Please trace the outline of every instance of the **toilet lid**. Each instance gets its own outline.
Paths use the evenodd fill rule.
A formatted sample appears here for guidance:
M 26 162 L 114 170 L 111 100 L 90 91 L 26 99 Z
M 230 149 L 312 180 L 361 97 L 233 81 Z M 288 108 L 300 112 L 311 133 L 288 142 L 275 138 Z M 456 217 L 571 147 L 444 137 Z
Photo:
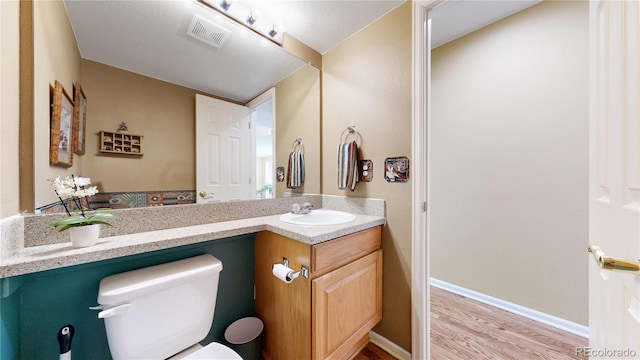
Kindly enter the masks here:
M 213 342 L 182 359 L 222 360 L 242 360 L 239 354 L 238 354 L 230 348 L 222 344 Z

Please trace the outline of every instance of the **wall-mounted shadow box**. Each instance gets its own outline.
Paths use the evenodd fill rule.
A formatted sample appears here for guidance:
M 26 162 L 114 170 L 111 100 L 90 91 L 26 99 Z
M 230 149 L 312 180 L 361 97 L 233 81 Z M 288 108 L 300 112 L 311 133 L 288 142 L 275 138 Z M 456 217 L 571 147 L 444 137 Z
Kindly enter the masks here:
M 103 153 L 135 155 L 141 156 L 143 153 L 142 144 L 143 136 L 129 133 L 127 132 L 116 132 L 100 131 L 100 147 L 99 151 Z

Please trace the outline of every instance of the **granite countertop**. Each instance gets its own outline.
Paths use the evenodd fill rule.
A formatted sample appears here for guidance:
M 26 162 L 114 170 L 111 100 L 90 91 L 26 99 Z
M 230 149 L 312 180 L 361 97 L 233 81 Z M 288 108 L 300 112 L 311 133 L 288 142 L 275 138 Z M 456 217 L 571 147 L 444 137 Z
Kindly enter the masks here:
M 331 226 L 304 226 L 285 223 L 279 219 L 280 215 L 257 217 L 161 230 L 150 231 L 100 238 L 96 245 L 84 248 L 73 248 L 70 242 L 58 243 L 23 248 L 0 261 L 0 278 L 8 277 L 109 259 L 220 239 L 263 231 L 269 231 L 312 245 L 380 225 L 385 223 L 385 217 L 354 214 L 357 218 L 350 223 Z

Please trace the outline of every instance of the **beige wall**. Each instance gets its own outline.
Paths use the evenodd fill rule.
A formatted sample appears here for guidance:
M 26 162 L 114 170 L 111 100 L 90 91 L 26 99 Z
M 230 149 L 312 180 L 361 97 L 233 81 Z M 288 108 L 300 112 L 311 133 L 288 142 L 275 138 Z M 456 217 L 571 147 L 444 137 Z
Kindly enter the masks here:
M 106 191 L 171 190 L 195 189 L 195 90 L 178 86 L 87 60 L 82 60 L 82 85 L 88 100 L 87 149 L 84 166 L 86 172 L 99 182 Z M 286 161 L 293 139 L 302 137 L 305 145 L 306 177 L 305 186 L 298 191 L 320 193 L 320 162 L 319 158 L 320 104 L 319 71 L 311 66 L 307 66 L 276 85 L 276 158 L 280 160 L 277 166 L 286 166 Z M 111 156 L 98 153 L 98 132 L 102 130 L 115 131 L 120 121 L 126 121 L 131 133 L 144 135 L 143 151 L 145 156 L 139 157 Z M 283 183 L 277 183 L 279 197 L 286 190 Z
M 50 92 L 56 80 L 60 82 L 68 94 L 73 98 L 73 83 L 80 80 L 80 56 L 72 30 L 62 1 L 33 1 L 34 73 L 34 81 L 33 95 L 34 105 L 34 181 L 36 206 L 48 204 L 57 200 L 46 179 L 83 173 L 82 162 L 82 157 L 74 155 L 73 167 L 68 168 L 49 165 L 50 125 Z
M 101 191 L 186 190 L 195 189 L 195 97 L 196 91 L 191 89 L 150 78 L 88 60 L 81 60 L 82 87 L 87 99 L 87 120 L 86 153 L 84 157 L 84 169 L 100 187 Z M 128 125 L 129 133 L 143 135 L 143 156 L 114 155 L 99 153 L 99 130 L 117 131 L 119 124 L 124 121 Z
M 19 38 L 19 2 L 0 1 L 0 165 L 0 219 L 19 213 L 18 141 L 19 137 Z
M 383 321 L 373 330 L 408 351 L 411 346 L 411 194 L 411 179 L 406 183 L 387 183 L 384 178 L 384 161 L 386 157 L 411 156 L 411 131 L 412 123 L 411 74 L 412 24 L 411 2 L 407 2 L 328 52 L 323 57 L 323 116 L 322 135 L 323 170 L 322 183 L 324 194 L 379 198 L 386 199 L 387 224 L 384 228 L 382 243 L 384 255 Z M 359 183 L 354 192 L 339 190 L 337 186 L 337 147 L 341 133 L 348 125 L 354 125 L 362 137 L 361 157 L 373 161 L 373 181 L 369 183 Z
M 543 3 L 435 50 L 432 65 L 432 117 L 431 250 L 431 273 L 432 277 L 584 325 L 588 323 L 587 245 L 588 227 L 588 2 L 560 2 Z
M 314 193 L 320 193 L 321 170 L 320 143 L 321 116 L 320 71 L 312 66 L 307 65 L 279 83 L 275 86 L 276 94 L 275 108 L 276 116 L 275 132 L 276 136 L 276 167 L 284 167 L 286 173 L 288 157 L 295 139 L 301 137 L 303 141 L 305 152 L 305 181 L 302 187 L 294 190 L 286 188 L 286 182 L 276 182 L 275 191 L 277 197 L 281 197 L 284 191 Z

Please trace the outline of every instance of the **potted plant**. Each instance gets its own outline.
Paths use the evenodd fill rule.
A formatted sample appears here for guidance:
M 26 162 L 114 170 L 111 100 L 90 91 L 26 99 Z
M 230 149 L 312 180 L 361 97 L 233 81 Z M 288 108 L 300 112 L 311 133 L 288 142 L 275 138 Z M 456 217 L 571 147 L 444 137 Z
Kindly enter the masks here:
M 261 189 L 264 194 L 265 194 L 265 198 L 271 198 L 271 193 L 272 195 L 273 188 L 271 184 L 267 184 L 263 186 L 262 187 Z
M 93 245 L 98 241 L 100 226 L 101 224 L 111 226 L 105 219 L 116 217 L 112 213 L 99 212 L 88 215 L 85 211 L 82 200 L 84 199 L 86 204 L 86 210 L 91 210 L 88 199 L 88 197 L 98 193 L 97 186 L 87 187 L 91 182 L 90 178 L 76 177 L 72 175 L 62 179 L 59 177 L 50 181 L 58 198 L 69 216 L 56 221 L 50 224 L 62 231 L 69 230 L 71 241 L 74 247 L 84 247 Z M 75 207 L 73 216 L 71 212 L 70 205 Z

